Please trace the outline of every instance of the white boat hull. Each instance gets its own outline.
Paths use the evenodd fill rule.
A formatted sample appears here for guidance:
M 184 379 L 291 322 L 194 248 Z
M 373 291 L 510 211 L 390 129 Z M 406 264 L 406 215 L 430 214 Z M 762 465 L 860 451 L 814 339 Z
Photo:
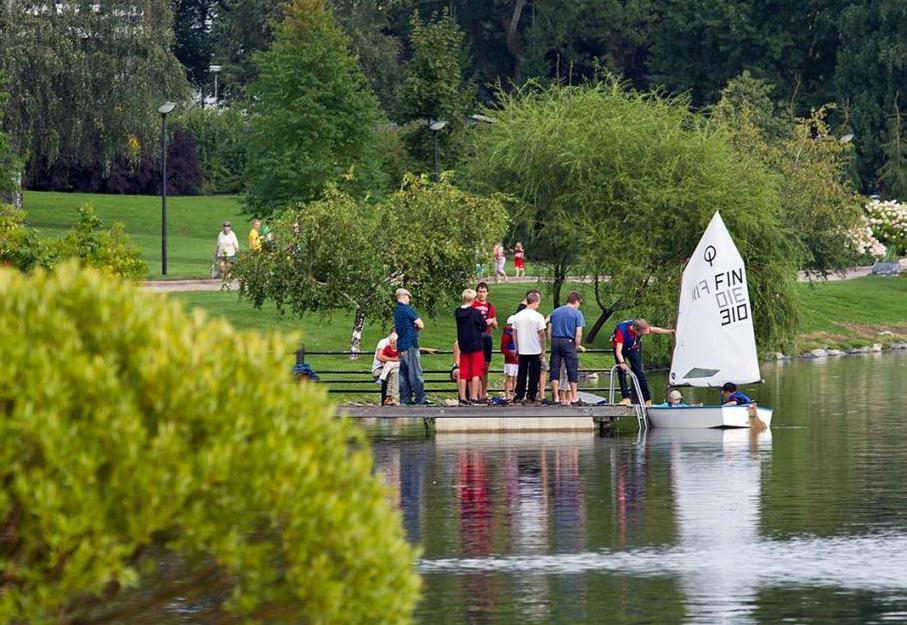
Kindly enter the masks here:
M 656 428 L 750 428 L 750 408 L 746 406 L 728 406 L 679 407 L 675 408 L 661 407 L 651 407 L 646 410 L 651 427 Z M 757 409 L 758 417 L 768 428 L 771 424 L 772 409 L 760 406 Z

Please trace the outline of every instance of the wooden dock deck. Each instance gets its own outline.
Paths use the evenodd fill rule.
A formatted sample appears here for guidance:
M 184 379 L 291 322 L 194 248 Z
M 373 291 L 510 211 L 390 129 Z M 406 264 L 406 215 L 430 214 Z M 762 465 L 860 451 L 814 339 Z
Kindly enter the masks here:
M 613 422 L 623 417 L 636 418 L 634 409 L 629 406 L 607 404 L 564 407 L 557 405 L 471 406 L 340 406 L 337 413 L 353 419 L 422 419 L 428 431 L 437 432 L 500 432 L 507 431 L 524 432 L 593 430 L 597 427 L 601 431 L 608 429 Z

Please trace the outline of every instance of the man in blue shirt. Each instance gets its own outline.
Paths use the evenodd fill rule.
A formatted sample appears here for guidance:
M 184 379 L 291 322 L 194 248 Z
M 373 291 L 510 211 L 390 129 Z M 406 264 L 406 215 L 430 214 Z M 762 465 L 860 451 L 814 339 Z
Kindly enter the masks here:
M 562 363 L 566 366 L 568 383 L 571 387 L 565 405 L 578 401 L 577 387 L 578 383 L 578 357 L 577 350 L 586 351 L 581 344 L 583 330 L 585 323 L 583 314 L 578 310 L 583 298 L 578 292 L 573 291 L 568 294 L 567 303 L 554 310 L 550 316 L 550 324 L 549 328 L 551 339 L 550 374 L 553 397 L 557 402 L 559 387 L 559 376 Z
M 748 405 L 754 402 L 745 394 L 737 390 L 736 384 L 729 382 L 723 385 L 721 394 L 722 396 L 722 405 L 728 406 L 735 405 Z
M 400 402 L 405 405 L 428 403 L 425 396 L 423 375 L 420 358 L 420 350 L 418 342 L 418 332 L 424 328 L 424 323 L 413 308 L 409 304 L 412 295 L 406 288 L 398 288 L 395 293 L 397 305 L 394 311 L 393 318 L 398 337 L 397 342 L 398 355 L 400 363 L 399 372 Z
M 673 334 L 674 330 L 651 326 L 645 319 L 640 318 L 621 322 L 616 326 L 611 338 L 614 351 L 615 363 L 619 366 L 618 375 L 622 398 L 620 405 L 631 405 L 631 394 L 628 384 L 626 372 L 628 365 L 638 380 L 642 398 L 636 398 L 635 388 L 632 393 L 634 402 L 645 401 L 646 406 L 651 406 L 651 395 L 643 367 L 641 344 L 643 337 L 651 333 L 658 334 Z

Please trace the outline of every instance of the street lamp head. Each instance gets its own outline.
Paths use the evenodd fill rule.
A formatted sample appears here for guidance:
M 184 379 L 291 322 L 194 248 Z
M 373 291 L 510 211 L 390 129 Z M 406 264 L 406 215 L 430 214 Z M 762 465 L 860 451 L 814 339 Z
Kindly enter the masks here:
M 436 132 L 441 130 L 447 126 L 448 122 L 446 121 L 439 120 L 430 123 L 429 127 L 431 131 Z
M 158 108 L 158 112 L 162 115 L 166 115 L 173 111 L 176 107 L 176 103 L 169 101 L 167 101 Z
M 209 71 L 213 73 L 218 73 L 222 70 L 222 66 L 220 65 L 210 65 L 209 67 Z

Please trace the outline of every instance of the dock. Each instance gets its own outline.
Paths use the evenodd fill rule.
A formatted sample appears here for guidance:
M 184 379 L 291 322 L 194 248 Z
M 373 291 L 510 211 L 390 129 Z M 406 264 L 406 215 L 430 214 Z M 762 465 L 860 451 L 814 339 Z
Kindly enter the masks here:
M 636 412 L 632 406 L 605 404 L 576 406 L 544 405 L 476 406 L 340 406 L 337 414 L 355 419 L 422 419 L 427 432 L 551 432 L 592 431 L 596 429 L 603 433 L 616 421 L 624 416 L 636 419 Z

